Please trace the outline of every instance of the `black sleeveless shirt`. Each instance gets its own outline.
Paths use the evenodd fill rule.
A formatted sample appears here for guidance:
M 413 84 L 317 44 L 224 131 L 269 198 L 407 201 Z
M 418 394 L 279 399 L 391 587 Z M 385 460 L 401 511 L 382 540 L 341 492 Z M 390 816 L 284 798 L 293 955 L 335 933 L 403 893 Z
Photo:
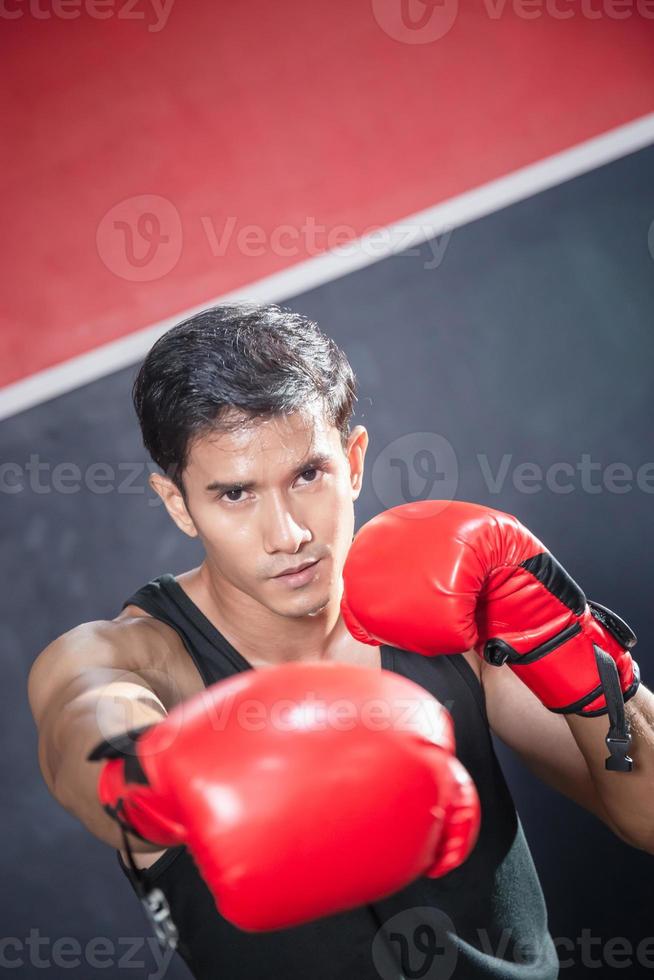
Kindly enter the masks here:
M 481 800 L 482 822 L 478 842 L 465 864 L 439 879 L 421 878 L 386 899 L 301 926 L 264 933 L 250 933 L 238 929 L 221 916 L 186 847 L 169 848 L 144 874 L 146 885 L 163 889 L 180 936 L 178 951 L 197 980 L 432 980 L 499 978 L 506 980 L 550 980 L 558 976 L 558 959 L 548 928 L 544 898 L 522 827 L 492 745 L 481 685 L 463 655 L 428 657 L 382 645 L 382 668 L 405 676 L 423 686 L 450 710 L 454 723 L 458 757 L 473 778 Z M 150 581 L 122 605 L 133 604 L 176 629 L 206 686 L 251 667 L 200 611 L 170 573 Z M 121 856 L 117 851 L 120 867 L 126 872 Z

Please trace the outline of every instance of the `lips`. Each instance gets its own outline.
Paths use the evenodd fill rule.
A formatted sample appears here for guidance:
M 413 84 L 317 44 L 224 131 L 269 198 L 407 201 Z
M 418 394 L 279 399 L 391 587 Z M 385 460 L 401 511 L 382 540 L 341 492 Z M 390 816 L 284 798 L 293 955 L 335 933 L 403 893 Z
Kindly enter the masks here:
M 317 563 L 318 560 L 312 560 L 303 563 L 297 566 L 288 569 L 283 572 L 279 573 L 273 577 L 277 578 L 292 574 L 297 573 Z

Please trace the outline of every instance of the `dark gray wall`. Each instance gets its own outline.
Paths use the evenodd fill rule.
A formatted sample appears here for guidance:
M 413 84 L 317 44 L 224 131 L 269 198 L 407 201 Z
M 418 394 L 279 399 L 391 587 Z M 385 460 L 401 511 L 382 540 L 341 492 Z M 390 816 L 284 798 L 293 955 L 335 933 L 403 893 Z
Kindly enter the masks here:
M 361 383 L 357 417 L 371 433 L 368 477 L 357 514 L 360 522 L 403 499 L 399 476 L 404 466 L 410 492 L 474 500 L 518 515 L 548 546 L 591 596 L 621 612 L 642 637 L 637 652 L 645 683 L 653 684 L 651 564 L 653 477 L 620 493 L 610 464 L 623 463 L 634 471 L 652 461 L 654 261 L 648 250 L 648 229 L 654 215 L 654 149 L 648 149 L 451 233 L 437 268 L 429 242 L 414 255 L 399 255 L 289 301 L 289 305 L 315 317 L 348 351 Z M 69 967 L 57 975 L 88 978 L 124 976 L 127 937 L 142 937 L 132 959 L 145 962 L 128 976 L 157 976 L 156 958 L 144 946 L 149 930 L 111 852 L 51 800 L 37 770 L 35 736 L 25 697 L 26 675 L 37 653 L 54 637 L 82 621 L 113 617 L 130 592 L 158 573 L 188 569 L 201 559 L 199 550 L 176 530 L 146 489 L 147 466 L 129 401 L 130 368 L 2 423 L 2 459 L 25 467 L 32 454 L 50 467 L 42 493 L 32 487 L 0 496 L 5 587 L 0 596 L 4 678 L 0 724 L 4 738 L 0 773 L 5 789 L 0 916 L 5 937 L 49 939 L 39 950 L 46 959 L 56 938 L 75 937 L 83 946 L 94 936 L 114 943 L 111 968 Z M 562 977 L 605 976 L 610 969 L 606 943 L 621 936 L 634 947 L 629 976 L 651 975 L 635 955 L 638 942 L 654 935 L 651 880 L 654 859 L 622 844 L 594 819 L 532 778 L 514 757 L 498 746 L 546 893 L 552 933 L 575 943 L 574 964 L 562 970 Z M 115 470 L 110 493 L 53 490 L 54 465 L 73 463 L 88 480 L 91 463 L 106 463 Z M 581 466 L 584 454 L 596 465 L 590 490 L 577 469 L 566 494 L 549 489 L 544 479 L 553 463 Z M 598 940 L 589 948 L 603 968 L 584 966 L 580 944 L 585 928 Z M 544 475 L 526 493 L 517 466 L 536 463 Z M 503 456 L 508 469 L 503 486 L 494 489 L 484 475 L 484 465 L 496 474 Z M 21 977 L 44 975 L 23 944 Z M 432 485 L 415 472 L 435 460 L 440 476 Z M 177 963 L 165 975 L 180 978 L 185 970 Z

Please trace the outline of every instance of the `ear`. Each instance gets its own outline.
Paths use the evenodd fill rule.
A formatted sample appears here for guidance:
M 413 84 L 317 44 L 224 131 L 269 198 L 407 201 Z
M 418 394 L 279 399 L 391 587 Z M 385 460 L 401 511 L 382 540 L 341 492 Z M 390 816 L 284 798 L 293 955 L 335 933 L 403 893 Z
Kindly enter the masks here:
M 151 473 L 148 480 L 149 484 L 162 500 L 170 516 L 179 529 L 192 538 L 198 537 L 198 533 L 180 490 L 169 477 L 156 473 Z
M 363 425 L 357 425 L 352 431 L 349 436 L 346 448 L 346 453 L 350 468 L 350 480 L 352 488 L 352 499 L 356 501 L 361 491 L 364 467 L 364 461 L 369 439 L 367 431 Z

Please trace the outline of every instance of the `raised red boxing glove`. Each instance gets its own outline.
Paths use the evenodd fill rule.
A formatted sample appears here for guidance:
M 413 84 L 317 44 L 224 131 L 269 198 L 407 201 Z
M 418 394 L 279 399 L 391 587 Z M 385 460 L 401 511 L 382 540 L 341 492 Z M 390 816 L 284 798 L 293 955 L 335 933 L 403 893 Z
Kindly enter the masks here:
M 492 665 L 507 664 L 551 711 L 589 716 L 610 714 L 607 768 L 627 772 L 632 768 L 628 755 L 629 735 L 623 704 L 639 687 L 639 671 L 629 652 L 636 642 L 635 634 L 619 617 L 599 604 L 587 600 L 581 589 L 541 542 L 513 516 L 476 504 L 457 501 L 427 501 L 390 508 L 361 528 L 354 540 L 345 562 L 342 613 L 350 632 L 362 641 L 388 643 L 428 655 L 461 653 L 473 648 Z
M 222 915 L 240 928 L 254 931 L 287 927 L 370 902 L 394 893 L 420 875 L 439 877 L 464 862 L 475 842 L 479 827 L 479 801 L 472 779 L 454 755 L 453 725 L 447 710 L 421 686 L 391 672 L 335 663 L 293 664 L 245 672 L 212 686 L 173 709 L 163 722 L 99 745 L 88 757 L 93 761 L 106 759 L 99 776 L 98 795 L 107 812 L 127 830 L 155 843 L 187 846 Z

